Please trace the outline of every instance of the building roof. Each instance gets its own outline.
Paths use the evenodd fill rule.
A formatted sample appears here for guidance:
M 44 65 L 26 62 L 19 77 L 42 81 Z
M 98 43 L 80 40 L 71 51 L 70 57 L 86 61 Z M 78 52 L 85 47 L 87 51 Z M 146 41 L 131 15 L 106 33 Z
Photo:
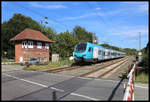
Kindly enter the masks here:
M 27 39 L 32 40 L 42 41 L 47 42 L 54 42 L 51 40 L 42 33 L 39 31 L 34 30 L 27 28 L 21 32 L 14 37 L 10 39 L 10 41 L 21 40 Z

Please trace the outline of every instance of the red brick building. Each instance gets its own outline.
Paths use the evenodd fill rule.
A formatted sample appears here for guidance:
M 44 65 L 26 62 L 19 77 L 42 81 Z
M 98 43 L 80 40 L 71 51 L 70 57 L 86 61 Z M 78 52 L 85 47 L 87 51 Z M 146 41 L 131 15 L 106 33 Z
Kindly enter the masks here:
M 36 58 L 40 60 L 40 62 L 45 62 L 49 61 L 49 45 L 52 41 L 43 34 L 41 32 L 27 28 L 28 29 L 26 29 L 18 34 L 14 37 L 9 40 L 11 41 L 15 41 L 15 62 L 22 62 L 26 61 L 31 58 Z

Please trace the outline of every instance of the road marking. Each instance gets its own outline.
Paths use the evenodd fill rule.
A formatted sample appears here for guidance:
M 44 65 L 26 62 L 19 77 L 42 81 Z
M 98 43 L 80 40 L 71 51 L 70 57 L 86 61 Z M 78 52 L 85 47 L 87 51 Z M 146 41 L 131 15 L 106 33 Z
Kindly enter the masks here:
M 64 92 L 64 90 L 52 87 L 51 88 L 51 89 L 56 90 L 62 92 Z
M 3 73 L 3 75 L 11 77 L 16 79 L 19 80 L 30 83 L 44 87 L 48 87 L 48 86 L 38 83 L 31 81 L 23 79 L 13 76 L 6 74 Z
M 98 78 L 100 79 L 93 79 L 95 80 L 102 81 L 100 80 L 104 81 L 108 81 L 115 82 L 119 82 L 121 81 L 113 80 L 106 79 L 102 79 Z M 123 82 L 121 83 L 125 83 L 127 82 Z
M 135 87 L 143 88 L 148 89 L 148 87 L 146 87 L 135 85 Z
M 93 100 L 101 100 L 99 99 L 94 98 L 87 96 L 83 95 L 74 93 L 71 93 L 71 95 L 79 96 L 82 97 Z
M 70 93 L 70 95 L 73 95 L 82 97 L 93 100 L 101 100 L 99 99 L 94 98 L 87 96 L 83 95 L 74 93 Z M 63 92 L 64 92 L 64 90 L 53 87 L 50 88 L 56 90 L 58 91 Z

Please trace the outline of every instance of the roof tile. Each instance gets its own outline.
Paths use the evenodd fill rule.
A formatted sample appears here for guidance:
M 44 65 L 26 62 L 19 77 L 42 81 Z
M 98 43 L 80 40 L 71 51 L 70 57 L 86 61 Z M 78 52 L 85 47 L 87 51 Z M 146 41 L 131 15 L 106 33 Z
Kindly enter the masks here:
M 47 42 L 54 42 L 51 40 L 42 33 L 39 31 L 34 30 L 27 28 L 21 32 L 14 37 L 9 40 L 11 41 L 15 40 L 13 41 L 17 40 L 21 40 L 26 39 L 35 40 Z

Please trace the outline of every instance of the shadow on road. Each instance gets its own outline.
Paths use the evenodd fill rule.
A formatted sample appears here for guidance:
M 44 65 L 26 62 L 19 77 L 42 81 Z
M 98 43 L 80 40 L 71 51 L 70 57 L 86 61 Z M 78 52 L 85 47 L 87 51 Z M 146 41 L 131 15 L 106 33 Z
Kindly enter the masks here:
M 121 83 L 126 77 L 127 76 L 123 76 L 120 81 L 113 90 L 111 94 L 108 99 L 110 102 L 112 100 L 115 94 Z

